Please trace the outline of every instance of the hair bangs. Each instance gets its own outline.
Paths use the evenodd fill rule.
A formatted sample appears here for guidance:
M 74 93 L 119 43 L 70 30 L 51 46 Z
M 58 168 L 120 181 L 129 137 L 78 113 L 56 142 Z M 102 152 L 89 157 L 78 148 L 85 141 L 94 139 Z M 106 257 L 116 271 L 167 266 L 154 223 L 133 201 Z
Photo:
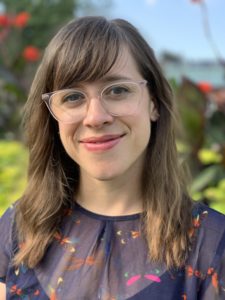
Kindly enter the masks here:
M 74 22 L 70 23 L 71 29 L 65 36 L 63 30 L 55 38 L 61 40 L 61 47 L 59 47 L 54 63 L 54 79 L 53 88 L 54 90 L 71 87 L 77 82 L 89 82 L 97 80 L 103 77 L 112 67 L 120 54 L 123 42 L 122 36 L 114 24 L 110 23 L 103 18 L 97 21 L 100 24 L 96 24 L 96 20 L 92 19 L 92 23 L 87 26 L 86 22 L 77 27 Z

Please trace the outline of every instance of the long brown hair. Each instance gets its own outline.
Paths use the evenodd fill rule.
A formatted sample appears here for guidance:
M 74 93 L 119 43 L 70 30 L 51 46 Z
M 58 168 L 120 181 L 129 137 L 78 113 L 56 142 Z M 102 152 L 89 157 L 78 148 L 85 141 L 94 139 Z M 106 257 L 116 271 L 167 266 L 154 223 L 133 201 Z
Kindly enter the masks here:
M 43 59 L 34 79 L 25 108 L 24 125 L 28 145 L 30 153 L 27 187 L 22 197 L 16 206 L 16 220 L 18 235 L 21 247 L 14 259 L 15 264 L 25 263 L 29 267 L 35 267 L 44 255 L 47 247 L 51 242 L 64 214 L 64 209 L 70 207 L 73 195 L 79 183 L 79 167 L 66 153 L 59 138 L 57 123 L 49 113 L 41 98 L 43 93 L 68 87 L 79 81 L 94 81 L 105 75 L 115 63 L 122 47 L 127 46 L 134 58 L 142 75 L 148 82 L 149 91 L 156 104 L 160 117 L 157 121 L 152 124 L 152 134 L 148 148 L 142 181 L 142 193 L 144 201 L 144 213 L 143 217 L 144 231 L 149 249 L 150 258 L 155 261 L 165 262 L 168 267 L 184 265 L 190 242 L 188 233 L 191 226 L 191 218 L 192 202 L 187 195 L 183 177 L 178 161 L 178 157 L 175 143 L 174 106 L 171 90 L 161 71 L 153 51 L 139 33 L 136 28 L 126 21 L 119 19 L 109 21 L 102 17 L 85 17 L 71 22 L 61 29 L 52 40 L 46 49 Z

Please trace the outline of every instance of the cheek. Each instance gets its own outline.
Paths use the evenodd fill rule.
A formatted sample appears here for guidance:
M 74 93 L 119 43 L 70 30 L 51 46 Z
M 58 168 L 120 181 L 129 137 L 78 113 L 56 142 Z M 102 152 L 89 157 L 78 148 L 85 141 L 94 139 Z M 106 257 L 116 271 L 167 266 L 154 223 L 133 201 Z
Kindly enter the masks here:
M 147 117 L 145 120 L 145 122 L 140 122 L 143 124 L 140 124 L 139 134 L 139 138 L 140 142 L 143 146 L 143 147 L 147 147 L 148 144 L 151 137 L 151 123 Z
M 71 156 L 71 151 L 73 146 L 74 148 L 74 142 L 76 139 L 76 135 L 77 129 L 76 131 L 76 126 L 69 124 L 59 124 L 59 133 L 61 141 L 67 153 Z
M 144 150 L 147 146 L 149 142 L 151 134 L 151 123 L 149 115 L 149 111 L 146 109 L 142 111 L 139 114 L 134 117 L 134 121 L 131 132 L 132 132 L 133 140 L 133 141 L 135 148 Z

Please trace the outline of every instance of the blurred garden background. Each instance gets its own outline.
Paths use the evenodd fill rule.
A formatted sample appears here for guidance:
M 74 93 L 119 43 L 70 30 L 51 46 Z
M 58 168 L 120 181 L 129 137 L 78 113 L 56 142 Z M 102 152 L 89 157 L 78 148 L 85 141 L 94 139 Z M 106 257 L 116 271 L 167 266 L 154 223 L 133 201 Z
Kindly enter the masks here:
M 104 15 L 108 17 L 122 17 L 138 26 L 129 15 L 128 11 L 135 10 L 136 1 L 130 1 L 126 11 L 118 12 L 119 6 L 118 0 L 107 0 L 103 1 L 85 0 L 22 0 L 18 1 L 6 0 L 0 2 L 0 216 L 8 206 L 22 195 L 26 182 L 26 171 L 28 160 L 28 155 L 23 136 L 21 125 L 22 109 L 27 97 L 32 79 L 40 61 L 45 47 L 50 39 L 59 28 L 68 21 L 74 18 L 85 15 Z M 200 21 L 199 26 L 202 30 L 207 46 L 211 51 L 212 55 L 208 60 L 205 56 L 196 60 L 187 59 L 175 51 L 173 42 L 173 49 L 164 49 L 156 53 L 163 70 L 173 88 L 178 109 L 180 113 L 180 122 L 182 130 L 177 139 L 177 144 L 181 160 L 188 164 L 192 178 L 189 189 L 192 197 L 197 201 L 203 201 L 215 209 L 225 213 L 225 62 L 217 43 L 211 24 L 209 7 L 207 5 L 209 0 L 179 0 L 199 7 L 198 13 Z M 165 4 L 169 0 L 142 0 L 138 3 L 152 4 L 161 1 Z M 183 23 L 178 17 L 177 26 Z M 225 23 L 224 19 L 220 21 L 223 28 Z M 142 19 L 141 15 L 137 14 L 136 19 Z M 144 37 L 148 40 L 147 30 Z M 190 48 L 196 46 L 190 43 Z M 126 0 L 120 0 L 125 4 Z M 157 20 L 159 24 L 163 21 Z M 155 29 L 150 27 L 150 31 Z

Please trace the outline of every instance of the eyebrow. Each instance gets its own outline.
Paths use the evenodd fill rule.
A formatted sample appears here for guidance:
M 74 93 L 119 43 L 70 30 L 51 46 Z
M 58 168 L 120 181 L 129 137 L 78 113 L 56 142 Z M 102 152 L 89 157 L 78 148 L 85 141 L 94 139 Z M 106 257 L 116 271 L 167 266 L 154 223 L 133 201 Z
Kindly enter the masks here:
M 102 77 L 95 81 L 98 82 L 102 85 L 103 85 L 113 82 L 111 83 L 118 81 L 132 81 L 133 79 L 129 77 L 115 74 L 111 74 L 113 75 L 107 75 Z M 83 82 L 78 82 L 74 85 L 74 84 L 71 86 L 67 88 L 74 88 L 74 86 L 78 87 L 82 88 L 83 84 L 86 83 L 85 81 Z
M 99 79 L 100 82 L 103 83 L 107 83 L 115 81 L 124 80 L 132 80 L 132 78 L 120 75 L 112 74 L 114 75 L 107 75 Z

